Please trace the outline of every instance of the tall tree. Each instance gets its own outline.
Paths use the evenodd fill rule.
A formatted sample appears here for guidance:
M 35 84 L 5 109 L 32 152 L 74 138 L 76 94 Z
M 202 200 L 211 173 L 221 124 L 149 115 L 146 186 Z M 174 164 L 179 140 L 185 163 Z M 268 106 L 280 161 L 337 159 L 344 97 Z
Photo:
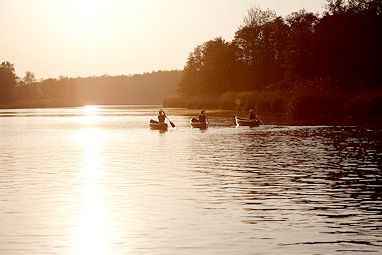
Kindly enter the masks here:
M 302 10 L 293 13 L 286 18 L 287 22 L 290 28 L 289 30 L 288 43 L 286 53 L 286 59 L 287 63 L 286 68 L 286 77 L 289 79 L 310 78 L 314 75 L 313 54 L 313 48 L 315 27 L 319 19 L 315 14 L 308 12 Z
M 271 46 L 267 43 L 276 38 L 272 38 L 272 33 L 273 31 L 270 24 L 277 19 L 275 12 L 268 10 L 263 11 L 259 8 L 251 8 L 248 12 L 247 16 L 244 19 L 244 23 L 235 34 L 235 37 L 233 43 L 236 46 L 237 50 L 236 54 L 238 63 L 241 67 L 241 73 L 238 77 L 238 82 L 240 87 L 245 90 L 250 89 L 261 88 L 269 82 L 266 76 L 267 71 L 273 68 L 271 63 L 273 59 Z M 279 18 L 278 22 L 282 20 Z
M 375 84 L 381 82 L 382 70 L 380 62 L 382 58 L 382 36 L 380 32 L 382 25 L 382 16 L 380 12 L 382 5 L 382 0 L 363 0 L 333 1 L 328 1 L 327 12 L 320 20 L 316 27 L 315 36 L 315 47 L 314 56 L 316 67 L 317 75 L 321 77 L 329 77 L 337 81 L 347 88 L 350 86 L 360 86 L 357 84 Z M 336 4 L 331 3 L 336 1 Z
M 185 94 L 191 95 L 198 94 L 211 94 L 224 92 L 233 89 L 234 83 L 234 78 L 235 54 L 233 46 L 229 43 L 225 42 L 222 38 L 217 38 L 195 48 L 195 49 L 190 55 L 186 64 L 180 84 L 180 91 Z
M 15 73 L 14 65 L 9 62 L 5 61 L 7 62 L 2 62 L 0 65 L 0 102 L 7 102 L 11 100 L 13 95 L 13 93 L 17 83 L 17 77 Z
M 17 95 L 16 99 L 17 99 L 24 102 L 31 101 L 35 101 L 39 99 L 40 91 L 40 86 L 36 86 L 38 85 L 37 79 L 35 77 L 34 73 L 27 71 L 25 75 L 18 83 L 17 91 Z
M 27 71 L 23 79 L 24 84 L 28 85 L 32 85 L 37 83 L 37 79 L 35 78 L 35 74 L 29 71 Z

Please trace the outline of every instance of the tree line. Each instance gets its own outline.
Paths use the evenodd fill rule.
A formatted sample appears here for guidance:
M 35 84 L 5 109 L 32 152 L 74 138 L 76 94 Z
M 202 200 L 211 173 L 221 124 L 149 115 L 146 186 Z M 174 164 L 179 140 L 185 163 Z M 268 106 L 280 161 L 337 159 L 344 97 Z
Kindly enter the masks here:
M 83 78 L 71 78 L 62 76 L 56 79 L 49 78 L 47 79 L 37 80 L 32 72 L 28 71 L 23 78 L 17 76 L 15 70 L 14 65 L 8 62 L 2 62 L 0 65 L 0 107 L 7 108 L 32 107 L 45 107 L 76 106 L 88 104 L 161 104 L 164 97 L 176 93 L 177 88 L 181 75 L 181 71 L 161 71 L 127 76 L 123 75 L 119 76 L 110 76 L 106 75 L 97 77 L 95 76 Z
M 274 11 L 257 8 L 251 8 L 244 20 L 244 24 L 239 27 L 232 41 L 226 41 L 221 38 L 216 38 L 196 47 L 188 57 L 180 83 L 179 89 L 183 96 L 183 100 L 193 102 L 189 98 L 215 97 L 229 93 L 233 95 L 246 91 L 268 93 L 272 91 L 285 99 L 290 91 L 295 90 L 297 85 L 300 92 L 315 89 L 320 90 L 352 91 L 367 88 L 381 88 L 382 76 L 382 0 L 328 0 L 324 12 L 320 15 L 302 10 L 292 13 L 284 18 L 276 15 Z M 258 102 L 247 102 L 251 108 Z

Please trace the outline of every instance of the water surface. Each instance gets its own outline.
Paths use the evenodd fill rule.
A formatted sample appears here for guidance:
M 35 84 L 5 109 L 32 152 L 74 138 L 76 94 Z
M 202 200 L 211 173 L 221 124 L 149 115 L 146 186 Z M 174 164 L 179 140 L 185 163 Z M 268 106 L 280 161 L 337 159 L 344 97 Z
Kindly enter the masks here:
M 381 130 L 357 127 L 265 125 L 257 128 L 234 127 L 232 112 L 210 112 L 211 127 L 204 131 L 190 128 L 189 119 L 193 113 L 183 109 L 169 109 L 168 113 L 177 128 L 163 132 L 148 129 L 148 120 L 155 117 L 158 107 L 140 106 L 115 106 L 49 109 L 0 110 L 0 254 L 203 254 L 382 254 L 382 180 L 382 157 Z

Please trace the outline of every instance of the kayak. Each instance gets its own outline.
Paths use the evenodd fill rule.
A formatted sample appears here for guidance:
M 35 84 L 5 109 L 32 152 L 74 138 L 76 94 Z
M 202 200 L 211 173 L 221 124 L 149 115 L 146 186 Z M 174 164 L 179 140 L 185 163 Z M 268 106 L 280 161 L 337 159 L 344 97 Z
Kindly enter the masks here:
M 159 122 L 151 119 L 149 125 L 151 129 L 160 130 L 167 130 L 168 126 L 168 124 L 163 122 Z
M 237 125 L 240 126 L 248 126 L 252 127 L 259 126 L 260 124 L 260 120 L 256 119 L 251 120 L 246 118 L 242 118 L 237 116 L 235 116 L 235 120 Z
M 195 128 L 206 129 L 208 127 L 208 123 L 207 121 L 205 122 L 201 122 L 197 119 L 196 118 L 192 118 L 190 121 L 192 127 Z

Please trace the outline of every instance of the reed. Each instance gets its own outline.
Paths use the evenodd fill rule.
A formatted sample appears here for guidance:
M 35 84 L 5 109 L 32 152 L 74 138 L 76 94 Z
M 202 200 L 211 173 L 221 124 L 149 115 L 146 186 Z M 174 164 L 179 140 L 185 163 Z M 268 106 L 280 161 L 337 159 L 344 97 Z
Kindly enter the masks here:
M 258 90 L 235 92 L 228 92 L 218 95 L 206 95 L 189 97 L 183 96 L 173 96 L 165 98 L 164 105 L 167 107 L 182 107 L 196 109 L 221 109 L 241 111 L 247 111 L 252 108 L 260 114 L 285 115 L 290 115 L 294 117 L 303 119 L 341 117 L 346 116 L 359 116 L 382 117 L 382 89 L 374 89 L 351 91 L 344 91 L 337 89 L 331 81 L 319 79 L 321 80 L 302 80 L 291 83 L 277 84 L 266 89 Z

